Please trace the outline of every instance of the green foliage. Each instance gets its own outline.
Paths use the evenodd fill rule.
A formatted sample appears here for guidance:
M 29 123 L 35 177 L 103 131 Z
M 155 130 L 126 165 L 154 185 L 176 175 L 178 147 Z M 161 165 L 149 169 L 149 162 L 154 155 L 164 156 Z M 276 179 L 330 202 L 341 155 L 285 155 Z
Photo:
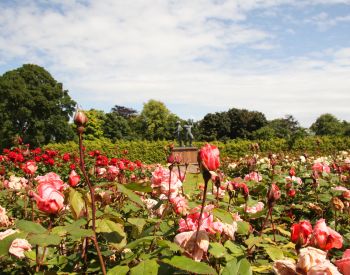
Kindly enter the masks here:
M 320 136 L 327 135 L 333 135 L 337 136 L 342 135 L 344 134 L 344 130 L 342 126 L 342 124 L 336 117 L 331 114 L 323 114 L 319 117 L 318 117 L 316 121 L 311 125 L 310 129 L 317 135 L 322 135 Z
M 60 142 L 72 139 L 73 135 L 73 131 L 68 122 L 71 115 L 73 114 L 75 103 L 69 96 L 67 90 L 63 90 L 62 84 L 57 82 L 44 68 L 34 65 L 27 64 L 15 70 L 6 73 L 0 77 L 0 118 L 1 122 L 0 131 L 0 147 L 2 148 L 11 146 L 13 138 L 18 135 L 23 138 L 24 143 L 29 143 L 34 146 L 45 144 L 52 142 Z
M 327 136 L 321 137 L 310 137 L 297 138 L 291 146 L 285 139 L 258 140 L 254 141 L 240 139 L 230 140 L 226 142 L 213 142 L 220 150 L 221 157 L 239 158 L 251 153 L 251 144 L 257 142 L 260 148 L 260 152 L 264 154 L 270 153 L 285 152 L 293 151 L 300 154 L 305 153 L 333 153 L 342 150 L 347 150 L 350 146 L 350 137 L 331 137 Z M 113 143 L 107 139 L 102 139 L 98 140 L 85 142 L 86 152 L 96 149 L 110 156 L 124 157 L 123 151 L 128 150 L 127 156 L 131 161 L 140 160 L 145 163 L 165 163 L 167 156 L 167 152 L 163 149 L 174 141 L 127 141 L 123 140 Z M 70 142 L 59 144 L 50 144 L 44 147 L 63 152 L 70 152 L 77 151 L 78 145 L 74 142 Z M 194 142 L 194 146 L 201 147 L 205 142 Z
M 103 127 L 105 119 L 105 115 L 103 111 L 92 109 L 88 111 L 84 111 L 88 119 L 88 122 L 85 128 L 84 137 L 86 140 L 90 140 L 99 139 L 103 137 L 104 137 L 104 132 Z

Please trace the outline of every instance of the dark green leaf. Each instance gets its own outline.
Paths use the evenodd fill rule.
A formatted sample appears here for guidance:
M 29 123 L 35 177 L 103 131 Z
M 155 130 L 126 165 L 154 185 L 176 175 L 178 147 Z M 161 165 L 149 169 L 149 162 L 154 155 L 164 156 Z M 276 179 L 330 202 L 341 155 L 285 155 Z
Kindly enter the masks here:
M 159 266 L 156 260 L 152 259 L 154 260 L 147 260 L 140 262 L 137 266 L 133 267 L 130 271 L 130 275 L 157 275 L 158 273 Z
M 15 222 L 18 229 L 24 232 L 32 233 L 36 233 L 41 234 L 39 233 L 44 233 L 48 230 L 41 225 L 37 223 L 32 222 L 32 221 L 23 220 L 19 220 Z

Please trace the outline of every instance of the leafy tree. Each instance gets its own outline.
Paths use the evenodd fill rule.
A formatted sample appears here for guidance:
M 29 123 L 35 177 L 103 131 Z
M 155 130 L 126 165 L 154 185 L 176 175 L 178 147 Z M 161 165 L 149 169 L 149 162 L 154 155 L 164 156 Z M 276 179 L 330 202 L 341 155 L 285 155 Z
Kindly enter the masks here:
M 104 135 L 104 131 L 103 127 L 105 119 L 105 114 L 104 112 L 100 110 L 91 109 L 85 112 L 85 113 L 88 119 L 88 122 L 85 128 L 85 131 L 84 138 L 88 140 L 99 139 L 103 137 Z
M 143 108 L 140 115 L 137 120 L 136 126 L 139 133 L 140 137 L 151 140 L 174 139 L 173 134 L 178 117 L 170 112 L 167 108 L 164 103 L 154 100 L 150 100 L 144 104 Z
M 50 142 L 57 142 L 66 141 L 72 139 L 75 134 L 69 124 L 69 118 L 73 115 L 75 103 L 70 97 L 67 90 L 63 90 L 62 84 L 57 82 L 45 69 L 36 65 L 26 64 L 19 68 L 5 73 L 4 75 L 0 76 L 0 118 L 1 122 L 0 131 L 0 147 L 7 147 L 11 145 L 11 141 L 15 135 L 21 136 L 24 142 L 36 146 L 46 144 Z
M 270 121 L 267 126 L 274 130 L 275 134 L 276 137 L 281 138 L 289 139 L 290 138 L 298 132 L 301 131 L 302 127 L 300 126 L 298 121 L 291 115 L 286 115 L 285 118 L 280 118 Z
M 223 140 L 227 139 L 230 135 L 230 120 L 226 112 L 217 112 L 214 114 L 210 113 L 206 115 L 205 116 L 200 122 L 199 124 L 200 132 L 200 137 L 198 137 L 202 140 L 208 141 L 217 140 Z
M 230 138 L 251 138 L 253 132 L 266 125 L 267 123 L 266 117 L 263 113 L 255 111 L 249 111 L 245 109 L 241 109 L 231 108 L 227 113 L 230 120 Z
M 124 106 L 116 105 L 112 108 L 111 112 L 116 114 L 126 119 L 128 119 L 137 115 L 137 111 L 135 109 L 126 107 Z
M 334 115 L 327 113 L 328 114 L 323 114 L 319 117 L 316 120 L 311 126 L 310 129 L 317 135 L 343 135 L 344 133 L 343 125 L 342 124 Z
M 110 112 L 105 115 L 105 118 L 103 126 L 104 136 L 110 139 L 114 142 L 119 139 L 133 139 L 133 135 L 132 130 L 127 119 L 124 117 L 115 112 Z

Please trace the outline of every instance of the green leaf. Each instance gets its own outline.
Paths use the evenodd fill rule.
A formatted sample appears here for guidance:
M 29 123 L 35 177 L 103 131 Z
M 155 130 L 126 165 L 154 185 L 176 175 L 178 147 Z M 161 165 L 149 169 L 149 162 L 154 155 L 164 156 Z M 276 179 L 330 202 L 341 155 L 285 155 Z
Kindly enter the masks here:
M 248 222 L 242 221 L 238 221 L 237 224 L 237 232 L 238 234 L 247 235 L 249 233 L 250 225 Z
M 213 274 L 217 274 L 217 272 L 210 266 L 205 263 L 201 262 L 198 262 L 184 256 L 175 256 L 170 259 L 163 259 L 162 261 L 165 263 L 175 267 L 181 270 L 184 270 L 192 273 L 199 274 L 207 274 L 211 275 Z
M 252 269 L 250 264 L 248 260 L 244 258 L 238 262 L 237 263 L 237 259 L 235 258 L 227 263 L 221 274 L 222 275 L 252 275 Z
M 48 230 L 41 225 L 37 223 L 32 222 L 32 221 L 23 220 L 19 220 L 17 221 L 16 222 L 16 227 L 21 231 L 29 233 L 36 233 L 41 234 L 39 233 L 44 233 Z
M 284 256 L 283 252 L 280 248 L 271 246 L 267 246 L 269 247 L 265 247 L 265 250 L 266 252 L 273 261 L 280 260 L 284 258 Z
M 142 234 L 141 233 L 146 223 L 146 220 L 141 218 L 130 218 L 129 217 L 128 222 L 137 228 L 138 234 Z
M 68 200 L 71 207 L 72 213 L 75 219 L 78 219 L 84 215 L 85 203 L 83 197 L 81 193 L 72 188 L 69 188 L 69 196 Z
M 136 183 L 131 183 L 123 185 L 124 186 L 128 189 L 131 190 L 136 191 L 149 193 L 153 191 L 153 190 L 150 185 L 143 185 Z
M 126 275 L 128 273 L 129 269 L 129 267 L 127 266 L 122 266 L 118 265 L 120 266 L 116 266 L 109 270 L 108 269 L 107 275 Z
M 46 246 L 53 245 L 57 245 L 61 242 L 61 238 L 58 235 L 45 233 L 43 234 L 33 234 L 28 237 L 28 241 L 33 245 Z
M 233 256 L 237 256 L 237 257 L 245 254 L 245 247 L 241 245 L 238 245 L 229 240 L 225 242 L 224 247 L 228 249 L 233 255 Z
M 132 191 L 126 188 L 124 185 L 120 184 L 116 184 L 118 188 L 118 191 L 122 193 L 127 196 L 130 200 L 142 206 L 144 206 L 144 204 L 138 195 L 137 195 Z
M 133 249 L 139 245 L 140 244 L 146 243 L 149 242 L 149 243 L 154 239 L 158 237 L 155 236 L 148 236 L 141 238 L 134 240 L 136 241 L 131 242 L 126 245 L 126 248 Z
M 183 250 L 180 246 L 175 243 L 172 242 L 167 240 L 158 240 L 157 242 L 158 246 L 162 247 L 166 247 L 170 249 L 171 251 L 175 252 L 179 251 L 182 252 Z
M 233 219 L 231 213 L 225 210 L 218 208 L 214 208 L 213 213 L 214 217 L 216 217 L 222 221 L 223 222 L 228 224 L 232 224 L 233 223 Z
M 72 237 L 79 238 L 92 237 L 94 234 L 93 230 L 89 229 L 85 229 L 77 228 L 72 231 L 68 233 L 74 236 Z
M 214 242 L 216 243 L 210 243 L 209 253 L 215 257 L 215 258 L 219 258 L 224 257 L 227 252 L 224 246 L 220 243 Z
M 112 221 L 107 219 L 100 219 L 96 220 L 96 232 L 98 233 L 102 233 L 103 237 L 116 249 L 120 249 L 126 245 L 126 235 L 124 231 L 123 226 Z
M 137 266 L 133 267 L 130 271 L 130 275 L 157 275 L 158 273 L 159 266 L 156 260 L 152 259 L 154 260 L 147 260 L 140 262 Z

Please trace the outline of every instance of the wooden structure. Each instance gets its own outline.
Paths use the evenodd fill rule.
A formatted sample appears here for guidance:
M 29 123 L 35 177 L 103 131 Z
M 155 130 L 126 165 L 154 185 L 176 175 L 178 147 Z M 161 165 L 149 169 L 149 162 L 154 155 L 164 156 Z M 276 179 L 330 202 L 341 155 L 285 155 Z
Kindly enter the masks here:
M 188 164 L 197 165 L 198 163 L 197 158 L 198 152 L 198 148 L 194 147 L 175 147 L 172 149 L 172 153 L 173 153 L 175 157 L 179 157 L 180 161 L 180 164 Z

